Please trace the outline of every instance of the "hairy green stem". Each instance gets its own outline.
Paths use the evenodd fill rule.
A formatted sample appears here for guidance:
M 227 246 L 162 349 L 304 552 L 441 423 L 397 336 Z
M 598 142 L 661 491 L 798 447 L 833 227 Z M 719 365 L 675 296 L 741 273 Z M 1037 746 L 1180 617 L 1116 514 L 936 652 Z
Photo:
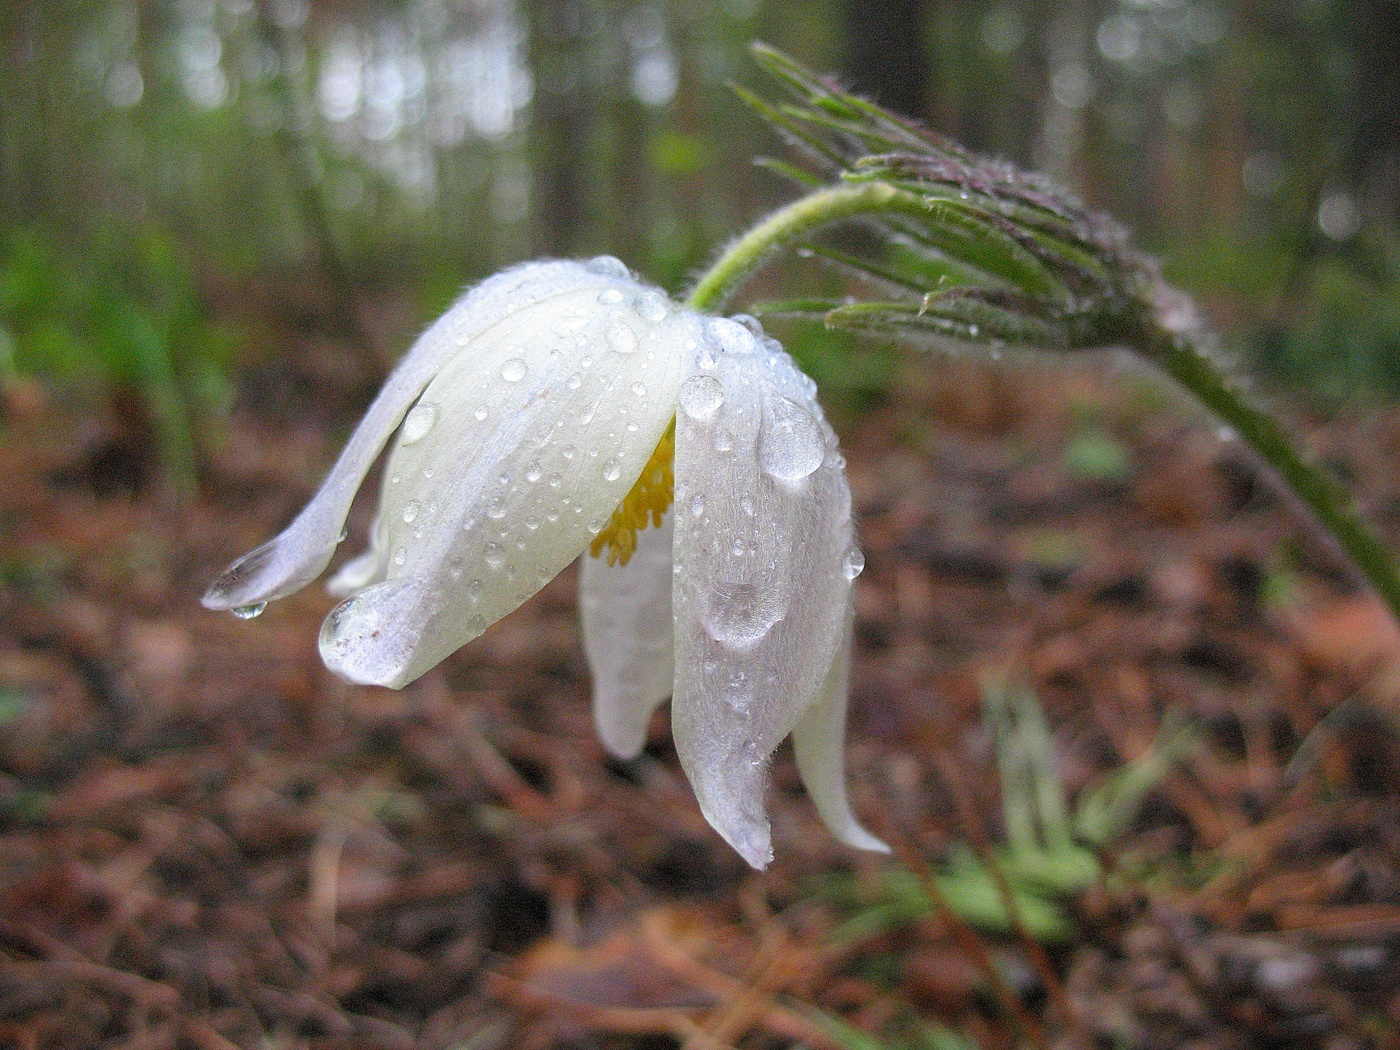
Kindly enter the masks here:
M 1318 467 L 1306 461 L 1281 425 L 1248 401 L 1188 335 L 1170 331 L 1146 309 L 1143 316 L 1125 320 L 1123 342 L 1172 377 L 1234 431 L 1282 481 L 1288 490 L 1310 510 L 1400 622 L 1400 579 L 1393 556 L 1355 509 L 1353 499 Z M 928 206 L 918 198 L 884 183 L 870 182 L 852 185 L 841 184 L 817 190 L 776 211 L 729 246 L 693 287 L 687 303 L 697 311 L 718 311 L 733 291 L 766 262 L 770 255 L 830 223 L 864 214 L 919 212 Z
M 1136 347 L 1213 412 L 1279 477 L 1290 492 L 1305 505 L 1385 603 L 1396 620 L 1400 622 L 1400 580 L 1393 555 L 1358 512 L 1353 499 L 1320 468 L 1305 459 L 1283 427 L 1270 416 L 1251 404 L 1208 356 L 1185 339 L 1149 329 L 1148 338 L 1153 345 Z
M 729 295 L 777 250 L 829 223 L 863 214 L 884 211 L 903 210 L 909 203 L 900 199 L 909 196 L 883 182 L 856 185 L 839 185 L 815 191 L 778 210 L 730 245 L 695 285 L 687 300 L 689 306 L 700 311 L 714 312 L 723 306 Z

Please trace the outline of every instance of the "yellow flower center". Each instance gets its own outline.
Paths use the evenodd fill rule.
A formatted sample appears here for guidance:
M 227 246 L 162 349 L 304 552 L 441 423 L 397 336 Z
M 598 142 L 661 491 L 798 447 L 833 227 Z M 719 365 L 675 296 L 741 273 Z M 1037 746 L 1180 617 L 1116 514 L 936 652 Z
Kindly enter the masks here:
M 626 565 L 637 548 L 637 531 L 650 526 L 659 527 L 673 499 L 673 467 L 675 428 L 673 421 L 654 451 L 635 484 L 612 514 L 610 521 L 592 540 L 589 551 L 592 557 L 600 557 L 606 548 L 608 565 Z

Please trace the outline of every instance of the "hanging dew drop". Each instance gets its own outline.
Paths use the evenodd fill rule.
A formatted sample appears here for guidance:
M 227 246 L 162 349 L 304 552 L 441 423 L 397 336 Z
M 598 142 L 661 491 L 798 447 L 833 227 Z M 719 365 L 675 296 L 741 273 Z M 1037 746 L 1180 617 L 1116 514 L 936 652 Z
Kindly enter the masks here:
M 859 548 L 851 547 L 844 556 L 842 569 L 844 578 L 850 581 L 856 579 L 864 570 L 866 562 L 863 552 Z
M 400 440 L 402 445 L 410 445 L 422 439 L 432 430 L 439 416 L 438 405 L 421 402 L 412 408 L 404 419 Z
M 259 602 L 233 608 L 231 611 L 234 616 L 242 620 L 247 620 L 255 618 L 261 614 L 267 606 L 267 602 Z

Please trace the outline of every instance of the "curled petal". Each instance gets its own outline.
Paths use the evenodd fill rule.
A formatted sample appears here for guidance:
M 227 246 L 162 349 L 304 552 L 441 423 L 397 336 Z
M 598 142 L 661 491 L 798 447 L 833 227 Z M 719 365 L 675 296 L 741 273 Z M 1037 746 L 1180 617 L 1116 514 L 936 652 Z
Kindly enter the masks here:
M 838 840 L 853 848 L 888 853 L 890 847 L 860 826 L 850 808 L 845 784 L 844 751 L 851 642 L 851 612 L 849 608 L 842 642 L 817 699 L 797 723 L 792 732 L 795 760 L 801 779 L 824 822 Z
M 358 615 L 328 624 L 321 651 L 329 667 L 355 682 L 401 687 L 518 606 L 580 554 L 636 481 L 672 419 L 684 345 L 695 338 L 700 318 L 670 306 L 662 295 L 621 273 L 593 271 L 581 263 L 541 264 L 551 275 L 564 267 L 572 278 L 550 293 L 498 316 L 493 326 L 471 337 L 439 371 L 409 415 L 389 461 L 380 517 L 387 560 L 384 583 L 347 602 Z M 418 600 L 403 607 L 389 585 L 411 578 Z M 338 634 L 339 622 L 356 624 L 354 637 Z
M 637 536 L 637 547 L 627 565 L 609 565 L 605 557 L 584 556 L 581 563 L 580 602 L 584 647 L 592 674 L 594 715 L 599 735 L 606 748 L 619 758 L 632 759 L 642 750 L 650 717 L 671 694 L 674 675 L 672 640 L 672 514 L 667 514 L 661 527 L 643 529 Z
M 421 336 L 386 381 L 314 498 L 281 534 L 234 562 L 210 586 L 201 601 L 209 609 L 231 609 L 269 601 L 295 592 L 323 572 L 339 543 L 350 506 L 367 472 L 415 400 L 459 349 L 499 320 L 509 307 L 516 309 L 540 298 L 544 291 L 597 278 L 577 263 L 547 263 L 523 265 L 493 276 L 468 293 Z
M 672 716 L 677 749 L 707 820 L 756 868 L 771 859 L 770 832 L 763 808 L 768 759 L 821 693 L 843 640 L 850 582 L 843 568 L 852 545 L 849 491 L 836 441 L 815 400 L 813 385 L 778 346 L 735 321 L 710 321 L 706 343 L 690 356 L 678 399 L 675 471 L 675 682 Z

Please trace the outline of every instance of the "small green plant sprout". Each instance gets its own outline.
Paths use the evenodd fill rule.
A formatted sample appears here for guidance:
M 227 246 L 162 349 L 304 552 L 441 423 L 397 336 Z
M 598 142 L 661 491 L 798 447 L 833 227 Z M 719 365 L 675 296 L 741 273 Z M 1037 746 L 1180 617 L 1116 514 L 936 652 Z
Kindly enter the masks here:
M 983 712 L 995 742 L 1006 842 L 990 859 L 1000 871 L 994 872 L 966 845 L 953 848 L 933 877 L 948 906 L 971 925 L 997 932 L 1013 932 L 1017 925 L 1037 940 L 1058 943 L 1074 933 L 1061 903 L 1098 882 L 1104 874 L 1099 854 L 1130 827 L 1146 796 L 1196 743 L 1196 733 L 1188 726 L 1168 727 L 1145 754 L 1123 765 L 1102 782 L 1082 792 L 1072 807 L 1055 765 L 1054 744 L 1043 712 L 1032 690 L 1020 685 L 994 681 L 983 684 Z M 885 873 L 876 899 L 860 901 L 850 883 L 836 886 L 837 895 L 855 907 L 854 914 L 836 932 L 841 939 L 861 939 L 927 916 L 935 910 L 922 878 L 908 870 L 892 867 Z M 1008 915 L 1008 895 L 1016 916 Z

